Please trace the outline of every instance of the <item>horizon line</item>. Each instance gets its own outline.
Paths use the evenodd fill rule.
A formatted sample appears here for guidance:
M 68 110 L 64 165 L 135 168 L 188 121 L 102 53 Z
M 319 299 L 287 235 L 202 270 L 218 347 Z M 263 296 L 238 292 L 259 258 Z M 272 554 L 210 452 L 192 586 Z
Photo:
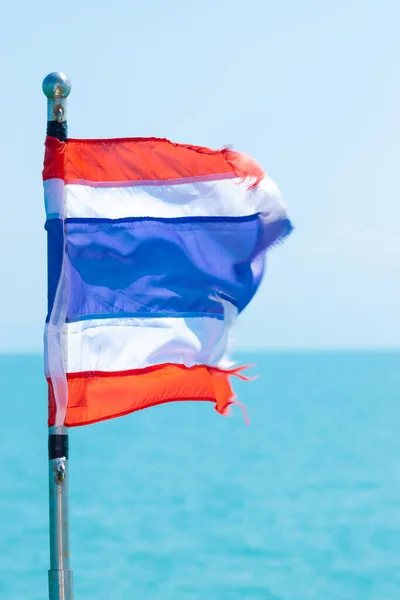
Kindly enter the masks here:
M 289 347 L 285 348 L 273 347 L 259 348 L 261 347 L 236 349 L 230 352 L 229 355 L 232 356 L 239 354 L 261 353 L 268 354 L 283 354 L 322 353 L 400 353 L 400 346 L 352 347 L 338 347 Z M 37 349 L 20 349 L 6 350 L 0 349 L 0 357 L 11 356 L 43 356 L 43 350 Z

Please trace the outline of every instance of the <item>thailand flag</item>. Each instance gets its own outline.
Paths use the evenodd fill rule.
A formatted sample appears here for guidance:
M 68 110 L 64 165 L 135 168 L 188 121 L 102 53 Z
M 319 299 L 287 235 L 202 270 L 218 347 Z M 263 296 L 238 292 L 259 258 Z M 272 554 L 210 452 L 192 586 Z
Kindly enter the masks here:
M 90 140 L 68 139 L 65 143 L 48 136 L 43 171 L 47 220 L 48 252 L 48 311 L 45 334 L 45 364 L 49 390 L 49 425 L 77 426 L 100 421 L 170 401 L 211 401 L 222 415 L 234 401 L 229 375 L 240 375 L 240 368 L 231 368 L 226 358 L 229 332 L 237 316 L 251 301 L 262 279 L 266 251 L 292 231 L 278 188 L 249 156 L 225 149 L 217 151 L 153 138 Z

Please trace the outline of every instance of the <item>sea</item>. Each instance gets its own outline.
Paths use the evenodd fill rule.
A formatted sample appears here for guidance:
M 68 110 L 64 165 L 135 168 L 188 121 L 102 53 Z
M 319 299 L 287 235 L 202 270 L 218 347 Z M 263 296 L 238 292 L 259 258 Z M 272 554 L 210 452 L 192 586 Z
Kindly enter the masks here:
M 170 404 L 98 424 L 70 430 L 70 466 L 71 556 L 77 600 L 400 600 L 400 352 L 273 352 L 244 354 L 235 359 L 253 365 L 248 374 L 260 376 L 253 381 L 233 383 L 239 400 L 246 406 L 251 425 L 246 425 L 241 408 L 236 406 L 228 419 L 216 414 L 211 403 L 184 403 Z M 46 392 L 41 355 L 2 355 L 0 361 L 0 596 L 2 600 L 43 600 L 47 599 L 48 541 L 48 512 Z

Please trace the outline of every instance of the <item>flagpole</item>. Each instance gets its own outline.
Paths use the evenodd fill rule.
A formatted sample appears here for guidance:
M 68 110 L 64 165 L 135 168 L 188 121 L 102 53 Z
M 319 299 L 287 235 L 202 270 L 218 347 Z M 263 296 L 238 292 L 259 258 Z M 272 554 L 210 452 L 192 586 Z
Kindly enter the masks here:
M 69 444 L 68 428 L 63 426 L 59 427 L 50 427 L 48 440 L 49 462 L 49 526 L 50 548 L 49 593 L 49 600 L 73 600 L 73 580 L 70 565 L 69 520 L 69 506 L 68 495 L 69 475 L 68 454 Z M 64 142 L 67 138 L 67 97 L 70 93 L 71 87 L 69 80 L 63 73 L 57 72 L 48 74 L 43 81 L 42 88 L 47 100 L 47 134 Z

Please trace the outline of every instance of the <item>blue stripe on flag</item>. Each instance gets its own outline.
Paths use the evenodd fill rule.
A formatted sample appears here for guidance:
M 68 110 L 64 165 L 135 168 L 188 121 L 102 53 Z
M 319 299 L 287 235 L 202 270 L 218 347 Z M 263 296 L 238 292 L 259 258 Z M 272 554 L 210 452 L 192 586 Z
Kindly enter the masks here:
M 250 302 L 261 280 L 264 264 L 263 251 L 291 231 L 291 224 L 286 218 L 267 224 L 260 214 L 249 217 L 224 218 L 144 219 L 140 218 L 111 220 L 95 219 L 67 219 L 66 227 L 70 293 L 68 320 L 82 319 L 90 315 L 94 318 L 136 314 L 153 317 L 160 313 L 172 316 L 182 313 L 194 315 L 201 313 L 216 317 L 223 315 L 223 308 L 217 297 L 229 300 L 241 311 Z M 55 273 L 48 279 L 52 282 L 57 280 L 58 265 L 54 264 Z M 53 229 L 54 219 L 47 223 L 48 232 Z M 52 234 L 56 237 L 59 230 L 57 226 Z
M 48 287 L 48 292 L 47 296 L 48 302 L 48 314 L 47 321 L 50 314 L 54 301 L 56 290 L 61 272 L 64 243 L 64 238 L 63 221 L 59 218 L 51 218 L 51 220 L 46 221 L 45 228 L 47 232 L 47 265 Z

